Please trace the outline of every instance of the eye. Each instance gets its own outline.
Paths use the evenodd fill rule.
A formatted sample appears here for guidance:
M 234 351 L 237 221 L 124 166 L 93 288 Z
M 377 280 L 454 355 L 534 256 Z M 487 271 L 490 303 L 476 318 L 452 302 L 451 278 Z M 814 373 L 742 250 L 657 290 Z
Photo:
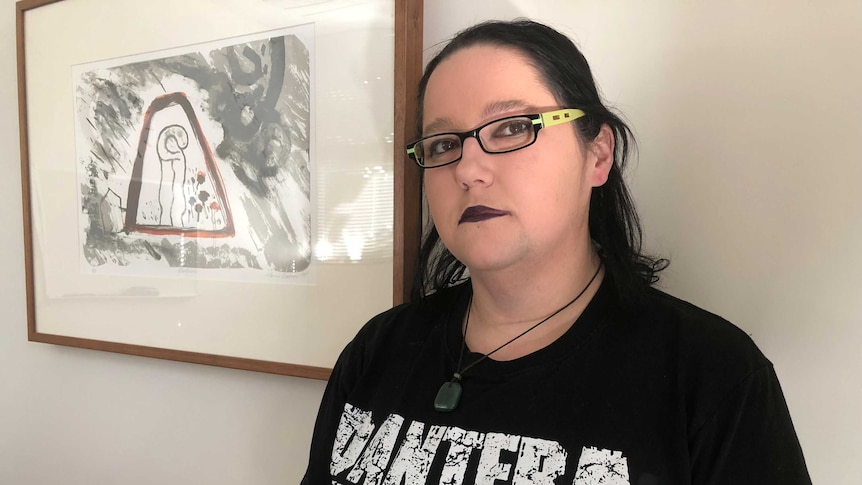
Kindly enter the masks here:
M 445 137 L 429 140 L 426 142 L 427 154 L 431 157 L 440 157 L 458 149 L 459 144 L 457 139 Z
M 495 137 L 519 137 L 523 136 L 532 130 L 532 121 L 528 118 L 514 118 L 516 119 L 503 120 L 496 126 L 492 134 Z

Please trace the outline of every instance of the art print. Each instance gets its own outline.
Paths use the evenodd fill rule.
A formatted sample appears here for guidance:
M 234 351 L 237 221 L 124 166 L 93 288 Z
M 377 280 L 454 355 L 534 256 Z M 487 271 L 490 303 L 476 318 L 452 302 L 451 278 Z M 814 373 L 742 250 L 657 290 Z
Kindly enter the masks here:
M 313 37 L 312 27 L 307 25 L 254 36 L 197 45 L 165 52 L 74 67 L 73 79 L 79 200 L 80 254 L 82 270 L 94 273 L 158 276 L 192 274 L 199 278 L 256 280 L 278 278 L 293 281 L 307 280 L 312 262 L 312 192 L 311 121 Z

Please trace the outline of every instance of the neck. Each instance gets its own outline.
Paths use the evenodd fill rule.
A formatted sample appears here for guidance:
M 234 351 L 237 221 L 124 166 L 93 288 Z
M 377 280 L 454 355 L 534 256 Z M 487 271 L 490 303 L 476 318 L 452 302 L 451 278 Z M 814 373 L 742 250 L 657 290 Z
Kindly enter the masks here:
M 486 353 L 560 309 L 583 291 L 582 295 L 572 304 L 534 330 L 492 356 L 495 360 L 511 360 L 533 352 L 551 343 L 568 330 L 590 301 L 600 285 L 603 274 L 599 273 L 594 280 L 590 282 L 600 265 L 600 259 L 590 245 L 579 257 L 563 261 L 553 261 L 553 266 L 545 269 L 534 265 L 528 272 L 513 268 L 498 272 L 471 274 L 473 297 L 469 331 L 466 336 L 467 345 L 472 351 Z

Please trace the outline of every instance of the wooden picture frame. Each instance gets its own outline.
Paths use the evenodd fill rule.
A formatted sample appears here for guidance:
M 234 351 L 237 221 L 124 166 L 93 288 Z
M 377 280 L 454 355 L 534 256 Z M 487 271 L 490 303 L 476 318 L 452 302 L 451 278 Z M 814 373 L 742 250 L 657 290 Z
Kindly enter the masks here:
M 16 5 L 20 136 L 29 341 L 300 377 L 327 379 L 337 354 L 369 316 L 409 299 L 419 247 L 421 190 L 418 170 L 406 157 L 403 148 L 414 133 L 417 86 L 422 67 L 422 0 L 379 0 L 328 2 L 326 10 L 306 6 L 280 10 L 265 2 L 193 0 L 189 2 L 112 0 L 20 0 Z M 109 222 L 94 224 L 94 204 L 84 204 L 80 194 L 115 175 L 105 169 L 88 179 L 83 160 L 100 154 L 80 154 L 94 139 L 78 126 L 91 120 L 84 113 L 100 102 L 80 94 L 101 92 L 103 85 L 81 84 L 93 72 L 108 73 L 98 79 L 113 79 L 119 68 L 195 57 L 216 64 L 209 52 L 250 52 L 243 61 L 263 59 L 266 68 L 269 32 L 282 28 L 307 49 L 309 68 L 296 76 L 308 81 L 308 118 L 289 119 L 309 128 L 299 144 L 308 147 L 303 153 L 293 143 L 285 156 L 307 156 L 308 175 L 308 208 L 270 212 L 312 215 L 289 234 L 310 269 L 293 271 L 266 267 L 264 263 L 247 263 L 236 278 L 228 261 L 216 272 L 201 263 L 172 265 L 164 256 L 174 248 L 194 247 L 195 255 L 220 248 L 246 254 L 223 241 L 248 229 L 231 219 L 218 233 L 205 233 L 169 219 L 175 230 L 164 230 L 164 216 L 150 232 L 129 222 L 138 206 L 111 191 L 119 202 L 105 201 L 105 214 L 125 211 L 121 228 L 109 233 Z M 367 258 L 321 259 L 320 241 L 312 238 L 324 233 L 325 211 L 353 178 L 378 174 L 373 201 L 391 193 L 391 219 L 373 228 L 391 227 L 391 242 Z M 248 210 L 251 190 L 218 191 L 216 174 L 226 175 L 228 185 L 243 177 L 221 146 L 211 147 L 203 131 L 195 128 L 185 137 L 216 153 L 198 182 L 213 184 L 206 210 L 225 216 L 224 205 Z M 384 139 L 343 141 L 358 129 L 369 108 L 391 122 Z M 139 133 L 137 148 L 120 148 L 116 153 L 136 153 L 139 166 L 157 144 L 145 139 L 151 127 L 141 128 L 142 112 L 117 118 Z M 179 105 L 191 123 L 217 117 L 202 107 L 214 92 L 188 103 L 178 95 L 163 96 L 161 107 Z M 95 224 L 108 236 L 117 260 L 94 259 L 87 242 Z M 347 155 L 362 152 L 364 143 L 380 163 L 346 167 Z M 367 230 L 368 222 L 340 205 L 335 211 L 353 230 Z M 132 239 L 154 250 L 140 261 L 132 250 L 116 248 Z M 330 70 L 354 62 L 377 70 L 350 75 Z M 237 118 L 252 123 L 262 116 L 254 105 Z M 224 141 L 229 137 L 210 122 L 209 129 Z M 381 11 L 395 12 L 381 28 Z M 314 35 L 292 31 L 291 27 L 313 29 Z M 163 85 L 177 80 L 173 75 L 158 79 Z M 170 6 L 170 19 L 160 14 L 159 8 Z M 260 138 L 269 144 L 275 136 L 268 132 Z M 279 165 L 273 180 L 285 180 Z M 279 73 L 298 69 L 278 64 Z M 170 182 L 163 182 L 164 194 L 170 195 Z M 369 20 L 366 27 L 356 25 L 356 19 Z M 391 105 L 390 115 L 378 108 Z M 329 181 L 342 176 L 341 186 Z M 127 89 L 141 87 L 129 80 Z M 363 164 L 358 155 L 348 161 Z

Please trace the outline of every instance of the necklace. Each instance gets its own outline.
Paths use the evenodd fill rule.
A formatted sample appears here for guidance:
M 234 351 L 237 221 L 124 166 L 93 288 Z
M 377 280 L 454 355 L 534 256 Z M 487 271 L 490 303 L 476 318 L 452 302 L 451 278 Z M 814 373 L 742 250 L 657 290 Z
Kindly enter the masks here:
M 465 372 L 488 357 L 517 340 L 552 318 L 576 302 L 586 291 L 590 287 L 602 268 L 601 260 L 598 268 L 587 284 L 575 298 L 545 318 L 505 343 L 488 353 L 483 355 L 465 367 L 461 367 L 466 340 L 466 334 L 469 323 L 470 312 L 472 305 L 472 295 L 468 306 L 461 349 L 459 354 L 458 369 L 453 375 L 452 379 L 441 386 L 435 398 L 434 405 L 435 410 L 439 412 L 451 412 L 459 405 L 462 389 L 460 382 Z

